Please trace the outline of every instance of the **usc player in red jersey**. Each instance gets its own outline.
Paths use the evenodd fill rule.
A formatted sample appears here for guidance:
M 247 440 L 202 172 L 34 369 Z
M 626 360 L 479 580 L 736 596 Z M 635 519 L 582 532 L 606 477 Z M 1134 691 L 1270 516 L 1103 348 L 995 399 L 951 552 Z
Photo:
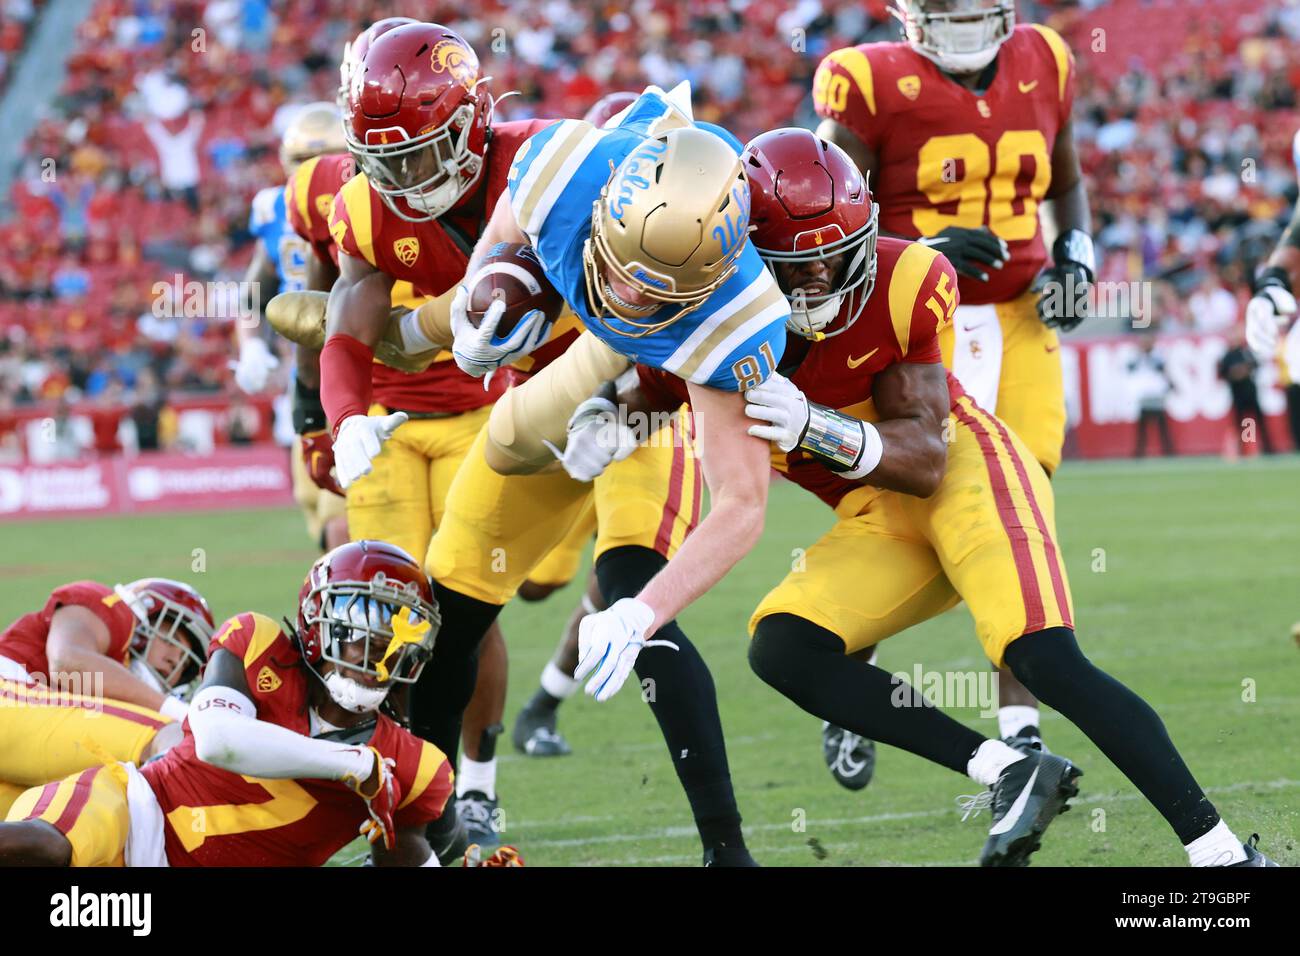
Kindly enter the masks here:
M 425 825 L 441 813 L 451 792 L 452 769 L 442 752 L 414 736 L 383 710 L 392 688 L 413 684 L 428 659 L 440 621 L 427 578 L 416 560 L 388 543 L 361 540 L 341 546 L 316 560 L 300 591 L 296 626 L 283 627 L 267 616 L 247 612 L 226 620 L 213 639 L 203 684 L 195 696 L 182 742 L 143 769 L 112 761 L 26 793 L 14 804 L 0 830 L 0 861 L 77 866 L 320 866 L 361 832 L 371 840 L 376 865 L 438 866 L 424 836 Z
M 332 157 L 302 171 L 291 188 L 292 216 L 323 211 L 325 190 L 313 191 L 311 179 L 322 178 L 325 189 L 344 179 L 330 207 L 329 236 L 337 253 L 337 279 L 328 275 L 330 334 L 321 357 L 323 399 L 319 427 L 330 422 L 334 470 L 346 494 L 352 534 L 392 541 L 422 556 L 443 519 L 448 488 L 499 396 L 509 384 L 509 375 L 485 385 L 458 369 L 449 351 L 438 351 L 426 369 L 410 375 L 374 361 L 374 350 L 393 304 L 415 305 L 453 290 L 463 277 L 469 254 L 506 179 L 516 148 L 546 122 L 492 123 L 493 99 L 479 76 L 477 57 L 461 36 L 437 24 L 410 22 L 377 33 L 374 27 L 354 42 L 345 127 L 350 160 Z M 470 837 L 483 844 L 495 840 L 495 737 L 501 730 L 506 684 L 506 649 L 495 622 L 480 653 L 482 677 L 466 717 L 460 782 L 464 815 L 474 827 Z M 323 433 L 312 437 L 317 473 L 329 470 Z M 316 228 L 310 236 L 319 253 L 324 239 Z M 437 739 L 454 754 L 455 741 Z M 416 727 L 422 727 L 417 699 Z
M 148 578 L 111 588 L 92 581 L 75 582 L 55 588 L 41 609 L 24 615 L 0 632 L 0 703 L 5 717 L 0 722 L 0 812 L 7 808 L 22 791 L 97 764 L 99 759 L 90 746 L 120 760 L 138 764 L 166 750 L 180 739 L 178 720 L 184 719 L 189 705 L 179 694 L 199 676 L 213 628 L 213 618 L 202 595 L 184 583 L 159 578 Z
M 1082 730 L 1166 818 L 1186 847 L 1192 865 L 1269 865 L 1265 857 L 1230 831 L 1186 767 L 1156 713 L 1141 698 L 1087 660 L 1075 640 L 1070 589 L 1056 538 L 1051 484 L 1022 439 L 974 400 L 942 365 L 938 334 L 958 310 L 957 275 L 952 265 L 932 247 L 878 235 L 876 208 L 861 174 L 844 152 L 804 130 L 780 130 L 757 137 L 746 148 L 754 242 L 792 303 L 791 335 L 779 375 L 746 392 L 752 434 L 773 441 L 773 466 L 836 510 L 837 524 L 806 551 L 805 562 L 764 598 L 751 617 L 750 665 L 758 676 L 805 710 L 855 733 L 908 750 L 990 787 L 968 809 L 991 807 L 993 823 L 981 857 L 982 865 L 1023 865 L 1038 847 L 1044 830 L 1077 791 L 1078 770 L 1063 757 L 985 737 L 946 716 L 903 681 L 860 657 L 860 652 L 964 600 L 986 655 Z
M 1085 297 L 1095 272 L 1090 216 L 1071 127 L 1075 61 L 1058 33 L 1042 25 L 1015 25 L 1014 0 L 897 0 L 891 10 L 902 23 L 905 40 L 838 49 L 824 58 L 814 79 L 814 104 L 823 121 L 818 134 L 844 148 L 868 178 L 881 209 L 882 233 L 917 239 L 943 252 L 959 274 L 962 310 L 939 338 L 946 364 L 981 406 L 995 413 L 1023 440 L 1049 476 L 1060 463 L 1066 417 L 1057 328 L 1071 330 L 1085 317 Z M 1002 737 L 1040 744 L 1036 702 L 1004 671 L 999 722 Z M 837 781 L 856 790 L 870 779 L 870 747 L 827 727 L 823 744 Z M 1058 234 L 1049 257 L 1040 225 L 1039 206 L 1044 203 Z

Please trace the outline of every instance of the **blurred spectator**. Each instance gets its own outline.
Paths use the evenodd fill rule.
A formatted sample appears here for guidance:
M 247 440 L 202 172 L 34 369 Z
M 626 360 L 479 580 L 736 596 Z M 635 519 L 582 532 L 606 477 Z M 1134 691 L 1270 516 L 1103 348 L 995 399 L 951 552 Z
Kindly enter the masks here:
M 232 400 L 227 411 L 226 428 L 226 436 L 231 445 L 239 446 L 251 444 L 257 436 L 259 423 L 257 414 L 240 395 L 236 394 Z
M 1235 418 L 1229 423 L 1232 430 L 1238 434 L 1242 451 L 1246 450 L 1249 436 L 1257 435 L 1265 454 L 1272 454 L 1274 450 L 1269 434 L 1266 420 L 1259 403 L 1258 392 L 1254 376 L 1258 368 L 1258 361 L 1246 345 L 1243 330 L 1236 330 L 1231 346 L 1219 362 L 1218 371 L 1219 377 L 1227 383 L 1231 393 Z
M 1129 381 L 1138 409 L 1136 445 L 1133 457 L 1144 458 L 1146 451 L 1147 432 L 1153 424 L 1157 429 L 1161 445 L 1161 454 L 1165 456 L 1175 455 L 1166 408 L 1167 397 L 1173 386 L 1166 371 L 1163 359 L 1156 351 L 1156 341 L 1153 335 L 1149 335 L 1142 340 L 1138 355 L 1128 364 Z
M 1217 273 L 1213 271 L 1207 271 L 1201 283 L 1188 300 L 1188 307 L 1195 332 L 1220 333 L 1229 329 L 1238 322 L 1238 298 L 1222 284 Z

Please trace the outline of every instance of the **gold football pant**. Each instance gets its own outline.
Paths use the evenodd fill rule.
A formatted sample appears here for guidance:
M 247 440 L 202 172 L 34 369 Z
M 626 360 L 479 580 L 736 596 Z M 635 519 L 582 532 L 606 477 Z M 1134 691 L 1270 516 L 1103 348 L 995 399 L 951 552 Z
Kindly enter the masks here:
M 592 483 L 578 483 L 558 468 L 538 474 L 504 476 L 492 470 L 485 460 L 486 430 L 482 430 L 447 494 L 446 511 L 428 551 L 427 571 L 444 586 L 484 602 L 503 606 L 541 563 L 586 518 L 594 500 L 597 535 L 595 556 L 617 547 L 638 544 L 670 558 L 698 521 L 702 498 L 702 480 L 688 417 L 674 417 L 672 423 L 653 435 L 624 461 L 614 463 Z
M 347 492 L 347 511 L 350 538 L 384 540 L 405 550 L 418 560 L 425 555 L 435 530 L 441 525 L 448 489 L 491 411 L 491 405 L 446 418 L 412 419 L 402 424 L 373 461 L 372 471 L 351 485 Z M 384 415 L 389 412 L 383 405 L 373 405 L 370 415 Z
M 125 769 L 117 765 L 97 764 L 76 774 L 26 791 L 16 800 L 6 816 L 6 822 L 42 820 L 61 832 L 72 846 L 71 867 L 121 867 L 125 865 L 125 848 L 130 829 L 130 812 L 127 793 L 128 781 Z
M 1059 340 L 1056 331 L 1044 325 L 1037 313 L 1038 293 L 1028 292 L 1013 300 L 985 307 L 960 306 L 953 323 L 941 330 L 939 337 L 944 363 L 965 384 L 963 366 L 981 361 L 978 354 L 957 355 L 957 350 L 976 351 L 981 347 L 978 332 L 968 337 L 964 327 L 974 309 L 992 309 L 999 328 L 992 335 L 992 342 L 1001 344 L 1000 370 L 995 367 L 996 381 L 994 413 L 1024 442 L 1032 456 L 1051 475 L 1060 464 L 1066 424 L 1066 412 Z M 979 399 L 979 383 L 973 383 L 968 389 Z
M 25 787 L 43 784 L 100 764 L 102 759 L 90 748 L 94 747 L 116 760 L 137 763 L 160 729 L 172 721 L 145 707 L 88 696 L 62 693 L 13 681 L 0 680 L 0 780 Z
M 803 563 L 763 599 L 750 621 L 751 636 L 761 618 L 782 612 L 804 618 L 840 636 L 851 654 L 932 617 L 964 600 L 975 620 L 977 635 L 989 659 L 1000 667 L 1006 647 L 1020 636 L 1053 627 L 1073 627 L 1071 599 L 1064 564 L 1055 539 L 1054 504 L 1049 480 L 1019 437 L 967 397 L 962 397 L 949 422 L 955 439 L 949 445 L 946 472 L 937 493 L 926 499 L 863 487 L 840 502 L 838 523 L 806 552 Z
M 346 514 L 346 502 L 343 497 L 321 488 L 313 482 L 296 442 L 290 449 L 292 484 L 294 498 L 303 514 L 309 536 L 314 544 L 322 545 L 324 528 L 330 521 Z

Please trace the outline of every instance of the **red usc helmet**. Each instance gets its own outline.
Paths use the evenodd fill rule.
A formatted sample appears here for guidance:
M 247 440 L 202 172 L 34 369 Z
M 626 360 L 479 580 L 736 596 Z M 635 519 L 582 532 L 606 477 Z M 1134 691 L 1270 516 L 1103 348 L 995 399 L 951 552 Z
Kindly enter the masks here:
M 793 310 L 787 327 L 801 336 L 818 339 L 835 335 L 847 329 L 861 314 L 874 285 L 877 266 L 878 208 L 859 169 L 842 149 L 804 129 L 786 128 L 761 134 L 747 144 L 742 160 L 751 188 L 751 242 L 770 266 L 843 256 L 827 293 L 808 296 L 800 290 L 784 290 Z M 822 331 L 841 315 L 845 318 L 833 332 Z
M 144 671 L 157 682 L 164 693 L 194 681 L 206 662 L 208 649 L 215 627 L 214 619 L 206 601 L 195 589 L 181 582 L 162 578 L 146 578 L 115 587 L 115 591 L 137 620 L 130 649 L 133 670 Z M 166 674 L 150 663 L 150 653 L 158 641 L 182 652 Z
M 336 97 L 340 111 L 347 111 L 352 76 L 358 64 L 362 62 L 375 39 L 387 32 L 400 26 L 421 22 L 413 18 L 405 17 L 389 17 L 375 22 L 361 31 L 356 38 L 345 44 L 343 55 L 340 66 L 340 86 Z
M 392 29 L 375 39 L 352 74 L 346 128 L 348 146 L 371 185 L 398 217 L 413 222 L 433 220 L 455 206 L 475 185 L 483 169 L 493 100 L 481 86 L 477 56 L 467 42 L 453 31 L 436 23 L 412 23 Z
M 300 591 L 297 636 L 304 659 L 313 666 L 323 660 L 373 677 L 383 684 L 385 693 L 394 683 L 414 683 L 432 651 L 440 621 L 430 582 L 418 562 L 405 551 L 387 542 L 360 539 L 340 546 L 320 557 L 313 565 Z M 344 646 L 361 642 L 361 655 L 344 656 Z
M 599 128 L 604 126 L 606 122 L 628 107 L 638 98 L 639 94 L 634 92 L 620 91 L 608 93 L 591 106 L 584 116 L 583 120 Z

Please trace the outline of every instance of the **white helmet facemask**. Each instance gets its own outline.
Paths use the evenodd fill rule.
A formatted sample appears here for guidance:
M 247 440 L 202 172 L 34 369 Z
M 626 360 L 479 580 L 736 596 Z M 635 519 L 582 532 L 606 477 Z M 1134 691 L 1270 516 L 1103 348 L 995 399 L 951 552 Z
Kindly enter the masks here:
M 1011 35 L 1015 25 L 1014 0 L 997 0 L 991 5 L 985 0 L 954 0 L 951 10 L 942 12 L 927 10 L 925 0 L 900 0 L 891 12 L 902 21 L 905 37 L 915 50 L 934 62 L 943 70 L 953 73 L 972 73 L 983 69 L 995 58 L 1000 47 Z

